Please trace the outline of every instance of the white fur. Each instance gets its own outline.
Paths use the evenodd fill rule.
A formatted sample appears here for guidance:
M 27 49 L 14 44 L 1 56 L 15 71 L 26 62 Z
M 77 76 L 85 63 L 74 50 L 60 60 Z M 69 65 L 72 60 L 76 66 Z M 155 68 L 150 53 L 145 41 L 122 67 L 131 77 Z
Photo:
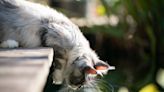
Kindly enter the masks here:
M 6 40 L 8 41 L 3 41 L 0 45 L 0 47 L 5 48 L 15 48 L 19 47 L 19 43 L 17 41 L 13 40 Z

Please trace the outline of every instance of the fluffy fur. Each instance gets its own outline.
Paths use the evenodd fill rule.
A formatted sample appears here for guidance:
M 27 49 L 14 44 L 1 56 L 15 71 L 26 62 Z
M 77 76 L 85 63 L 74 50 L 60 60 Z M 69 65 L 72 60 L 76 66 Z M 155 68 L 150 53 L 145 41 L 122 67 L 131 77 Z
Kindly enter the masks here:
M 25 48 L 38 47 L 42 46 L 46 47 L 50 47 L 54 48 L 55 55 L 54 62 L 53 66 L 54 64 L 53 80 L 55 84 L 60 84 L 64 83 L 68 87 L 70 86 L 76 88 L 80 86 L 78 85 L 83 85 L 89 80 L 86 80 L 86 77 L 90 76 L 85 73 L 85 69 L 89 67 L 90 68 L 95 70 L 94 66 L 98 64 L 110 67 L 109 66 L 108 64 L 100 60 L 99 59 L 95 52 L 91 50 L 89 43 L 83 35 L 77 26 L 72 23 L 69 19 L 62 14 L 48 7 L 33 3 L 23 0 L 0 0 L 0 42 L 1 42 L 0 46 L 4 48 L 24 47 Z M 107 69 L 102 72 L 98 72 L 100 75 L 104 74 L 109 70 Z

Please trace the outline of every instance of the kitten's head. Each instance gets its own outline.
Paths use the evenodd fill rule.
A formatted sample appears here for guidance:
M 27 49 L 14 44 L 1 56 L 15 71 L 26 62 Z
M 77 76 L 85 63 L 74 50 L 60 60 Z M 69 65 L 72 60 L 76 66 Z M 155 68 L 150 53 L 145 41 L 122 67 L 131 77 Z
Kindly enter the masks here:
M 70 87 L 71 88 L 76 89 L 80 90 L 79 89 L 87 87 L 87 88 L 90 87 L 94 87 L 95 83 L 96 85 L 98 81 L 102 81 L 99 78 L 106 74 L 107 74 L 108 70 L 112 70 L 115 68 L 111 66 L 105 62 L 104 62 L 100 60 L 99 59 L 93 51 L 92 53 L 86 54 L 83 55 L 75 59 L 75 60 L 72 66 L 72 71 L 69 76 L 67 81 Z

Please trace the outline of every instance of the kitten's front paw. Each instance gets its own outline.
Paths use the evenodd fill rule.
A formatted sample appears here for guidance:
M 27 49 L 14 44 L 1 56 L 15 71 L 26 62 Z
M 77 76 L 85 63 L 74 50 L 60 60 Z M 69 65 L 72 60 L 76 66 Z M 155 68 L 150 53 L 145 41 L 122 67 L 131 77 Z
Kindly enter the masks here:
M 64 75 L 62 75 L 63 73 L 61 70 L 57 69 L 53 72 L 53 84 L 60 85 L 62 84 L 64 79 L 63 78 Z
M 53 80 L 53 84 L 60 85 L 62 84 L 62 81 Z
M 17 41 L 13 40 L 5 40 L 7 41 L 3 41 L 0 45 L 0 47 L 5 48 L 15 48 L 19 46 L 19 43 Z

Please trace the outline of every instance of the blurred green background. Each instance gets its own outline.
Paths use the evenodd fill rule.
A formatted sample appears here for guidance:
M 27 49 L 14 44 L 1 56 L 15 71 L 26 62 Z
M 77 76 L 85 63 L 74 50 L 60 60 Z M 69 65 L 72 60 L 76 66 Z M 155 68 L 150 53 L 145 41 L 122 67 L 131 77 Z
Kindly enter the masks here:
M 66 14 L 75 24 L 79 25 L 80 28 L 90 42 L 92 47 L 98 54 L 102 60 L 107 61 L 110 65 L 114 65 L 117 69 L 113 71 L 109 71 L 109 74 L 103 79 L 107 81 L 114 87 L 114 92 L 164 92 L 164 0 L 31 0 L 33 1 L 40 2 L 49 5 L 54 8 Z

